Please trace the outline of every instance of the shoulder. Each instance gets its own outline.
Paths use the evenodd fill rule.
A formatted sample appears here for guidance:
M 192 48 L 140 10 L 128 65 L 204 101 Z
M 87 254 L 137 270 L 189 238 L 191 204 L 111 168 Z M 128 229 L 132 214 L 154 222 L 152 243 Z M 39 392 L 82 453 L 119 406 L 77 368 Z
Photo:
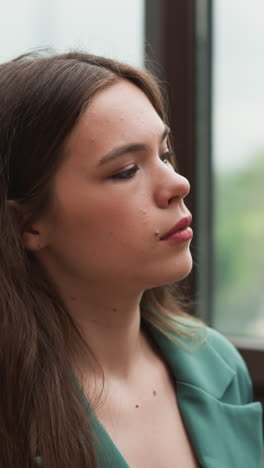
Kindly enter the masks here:
M 202 322 L 186 318 L 177 321 L 177 326 L 179 326 L 179 333 L 174 334 L 175 341 L 179 341 L 183 344 L 184 348 L 188 349 L 191 351 L 200 350 L 208 352 L 208 358 L 212 354 L 218 354 L 225 363 L 235 371 L 240 369 L 243 371 L 248 372 L 243 359 L 236 347 L 220 332 L 215 329 L 208 326 Z M 181 332 L 184 332 L 185 336 L 180 338 Z
M 241 355 L 232 343 L 222 334 L 216 330 L 209 327 L 207 327 L 207 344 L 208 350 L 214 351 L 216 353 L 220 356 L 224 363 L 230 367 L 234 373 L 234 377 L 237 382 L 237 385 L 239 389 L 244 401 L 252 401 L 253 394 L 252 389 L 252 384 L 248 369 Z
M 190 351 L 193 360 L 197 366 L 202 368 L 208 375 L 212 379 L 217 379 L 224 378 L 229 373 L 232 383 L 227 391 L 227 399 L 231 391 L 236 395 L 238 402 L 244 403 L 252 401 L 253 394 L 252 389 L 252 383 L 247 366 L 241 355 L 234 345 L 221 333 L 215 329 L 195 322 L 191 320 L 188 325 L 192 330 L 192 340 L 189 339 Z
M 238 370 L 247 371 L 244 361 L 235 346 L 221 333 L 215 329 L 209 327 L 205 327 L 206 341 L 207 346 L 209 351 L 211 350 L 219 354 L 226 363 L 234 370 Z
M 175 332 L 171 333 L 169 338 L 160 332 L 154 331 L 154 337 L 158 344 L 162 353 L 174 372 L 176 379 L 195 386 L 208 393 L 227 402 L 236 401 L 237 404 L 243 404 L 252 401 L 252 384 L 247 367 L 241 355 L 235 347 L 224 335 L 200 322 L 184 317 L 175 320 Z

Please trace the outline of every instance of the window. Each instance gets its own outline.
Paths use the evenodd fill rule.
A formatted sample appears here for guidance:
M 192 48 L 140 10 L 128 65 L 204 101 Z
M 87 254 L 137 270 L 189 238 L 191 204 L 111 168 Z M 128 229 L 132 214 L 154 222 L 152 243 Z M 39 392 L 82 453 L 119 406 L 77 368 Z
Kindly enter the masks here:
M 144 54 L 144 0 L 134 0 L 130 2 L 125 2 L 121 0 L 94 0 L 46 0 L 41 2 L 33 0 L 25 0 L 21 2 L 2 2 L 0 9 L 0 43 L 5 46 L 1 48 L 0 57 L 1 62 L 36 48 L 54 48 L 58 51 L 64 51 L 70 48 L 79 48 L 84 49 L 92 53 L 104 55 L 124 60 L 137 65 L 143 64 Z
M 264 242 L 263 229 L 264 219 L 262 178 L 264 174 L 264 134 L 263 130 L 264 94 L 262 88 L 264 80 L 263 60 L 261 52 L 264 36 L 262 24 L 263 8 L 261 0 L 214 0 L 146 0 L 146 41 L 153 60 L 153 70 L 160 75 L 167 85 L 170 108 L 170 121 L 181 172 L 189 178 L 192 189 L 187 201 L 194 218 L 195 237 L 192 246 L 195 265 L 189 285 L 195 300 L 194 312 L 230 337 L 245 358 L 253 379 L 256 399 L 264 400 L 263 352 L 264 320 L 262 278 L 264 269 Z
M 213 158 L 214 184 L 214 208 L 213 212 L 214 228 L 213 244 L 214 252 L 214 309 L 213 324 L 226 334 L 251 337 L 263 342 L 264 334 L 264 293 L 263 282 L 264 260 L 264 133 L 263 129 L 264 115 L 264 94 L 263 90 L 264 76 L 263 50 L 264 38 L 263 22 L 264 6 L 262 0 L 216 0 L 214 4 L 213 21 Z

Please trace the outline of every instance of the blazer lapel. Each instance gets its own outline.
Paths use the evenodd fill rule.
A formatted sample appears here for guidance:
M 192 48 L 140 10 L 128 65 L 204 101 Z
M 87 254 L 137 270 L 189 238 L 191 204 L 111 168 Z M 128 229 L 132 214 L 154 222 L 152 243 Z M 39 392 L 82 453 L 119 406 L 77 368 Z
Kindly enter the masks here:
M 178 404 L 188 433 L 197 457 L 203 468 L 221 468 L 225 467 L 240 468 L 260 468 L 260 460 L 262 460 L 261 419 L 261 404 L 255 403 L 241 404 L 237 396 L 236 372 L 226 363 L 218 352 L 207 341 L 205 335 L 193 341 L 192 346 L 187 349 L 186 343 L 191 340 L 183 337 L 181 347 L 167 338 L 157 330 L 148 326 L 151 334 L 169 366 L 175 380 Z
M 261 438 L 256 435 L 261 433 L 261 427 L 260 408 L 258 403 L 252 403 L 241 406 L 226 404 L 216 399 L 202 390 L 183 383 L 177 383 L 178 401 L 182 416 L 189 434 L 198 458 L 203 468 L 221 468 L 225 467 L 240 468 L 260 468 L 260 460 L 262 459 L 261 448 L 262 445 Z

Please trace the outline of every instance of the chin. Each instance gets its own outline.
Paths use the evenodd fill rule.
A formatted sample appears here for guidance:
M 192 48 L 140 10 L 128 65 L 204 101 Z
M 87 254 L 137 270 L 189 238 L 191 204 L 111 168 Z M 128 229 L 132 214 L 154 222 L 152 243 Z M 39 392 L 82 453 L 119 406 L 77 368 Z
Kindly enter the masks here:
M 191 255 L 189 252 L 188 258 L 186 260 L 185 264 L 183 265 L 182 272 L 181 272 L 179 280 L 183 279 L 189 275 L 192 269 L 193 265 L 193 260 Z
M 167 284 L 172 283 L 183 280 L 185 278 L 190 274 L 193 264 L 191 259 L 190 261 L 183 265 L 178 265 L 178 269 L 177 267 L 173 273 L 172 271 L 171 278 L 168 279 Z
M 175 259 L 168 264 L 156 271 L 160 274 L 155 279 L 150 287 L 157 287 L 168 284 L 171 284 L 182 280 L 188 276 L 192 269 L 193 264 L 192 257 L 190 253 L 186 255 L 180 257 L 182 258 Z

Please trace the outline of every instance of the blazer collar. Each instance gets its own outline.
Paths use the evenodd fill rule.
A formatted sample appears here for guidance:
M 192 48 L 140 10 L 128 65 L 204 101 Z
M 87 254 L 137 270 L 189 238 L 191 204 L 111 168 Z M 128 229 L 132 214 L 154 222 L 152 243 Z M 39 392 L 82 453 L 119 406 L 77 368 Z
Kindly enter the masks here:
M 218 399 L 222 397 L 235 375 L 235 371 L 226 363 L 222 357 L 211 345 L 207 339 L 207 328 L 203 326 L 197 325 L 193 321 L 193 327 L 183 329 L 192 334 L 192 338 L 179 335 L 174 343 L 157 329 L 148 324 L 146 326 L 155 342 L 160 349 L 161 354 L 164 356 L 177 382 L 185 383 L 202 389 Z
M 263 461 L 263 451 L 261 407 L 260 403 L 240 403 L 240 388 L 236 373 L 223 359 L 206 338 L 207 328 L 194 325 L 193 332 L 193 340 L 183 337 L 179 338 L 179 346 L 170 340 L 155 328 L 147 325 L 151 335 L 158 346 L 175 379 L 177 398 L 182 417 L 197 457 L 202 468 L 221 468 L 225 467 L 240 468 L 261 468 Z M 225 391 L 230 396 L 225 402 Z

